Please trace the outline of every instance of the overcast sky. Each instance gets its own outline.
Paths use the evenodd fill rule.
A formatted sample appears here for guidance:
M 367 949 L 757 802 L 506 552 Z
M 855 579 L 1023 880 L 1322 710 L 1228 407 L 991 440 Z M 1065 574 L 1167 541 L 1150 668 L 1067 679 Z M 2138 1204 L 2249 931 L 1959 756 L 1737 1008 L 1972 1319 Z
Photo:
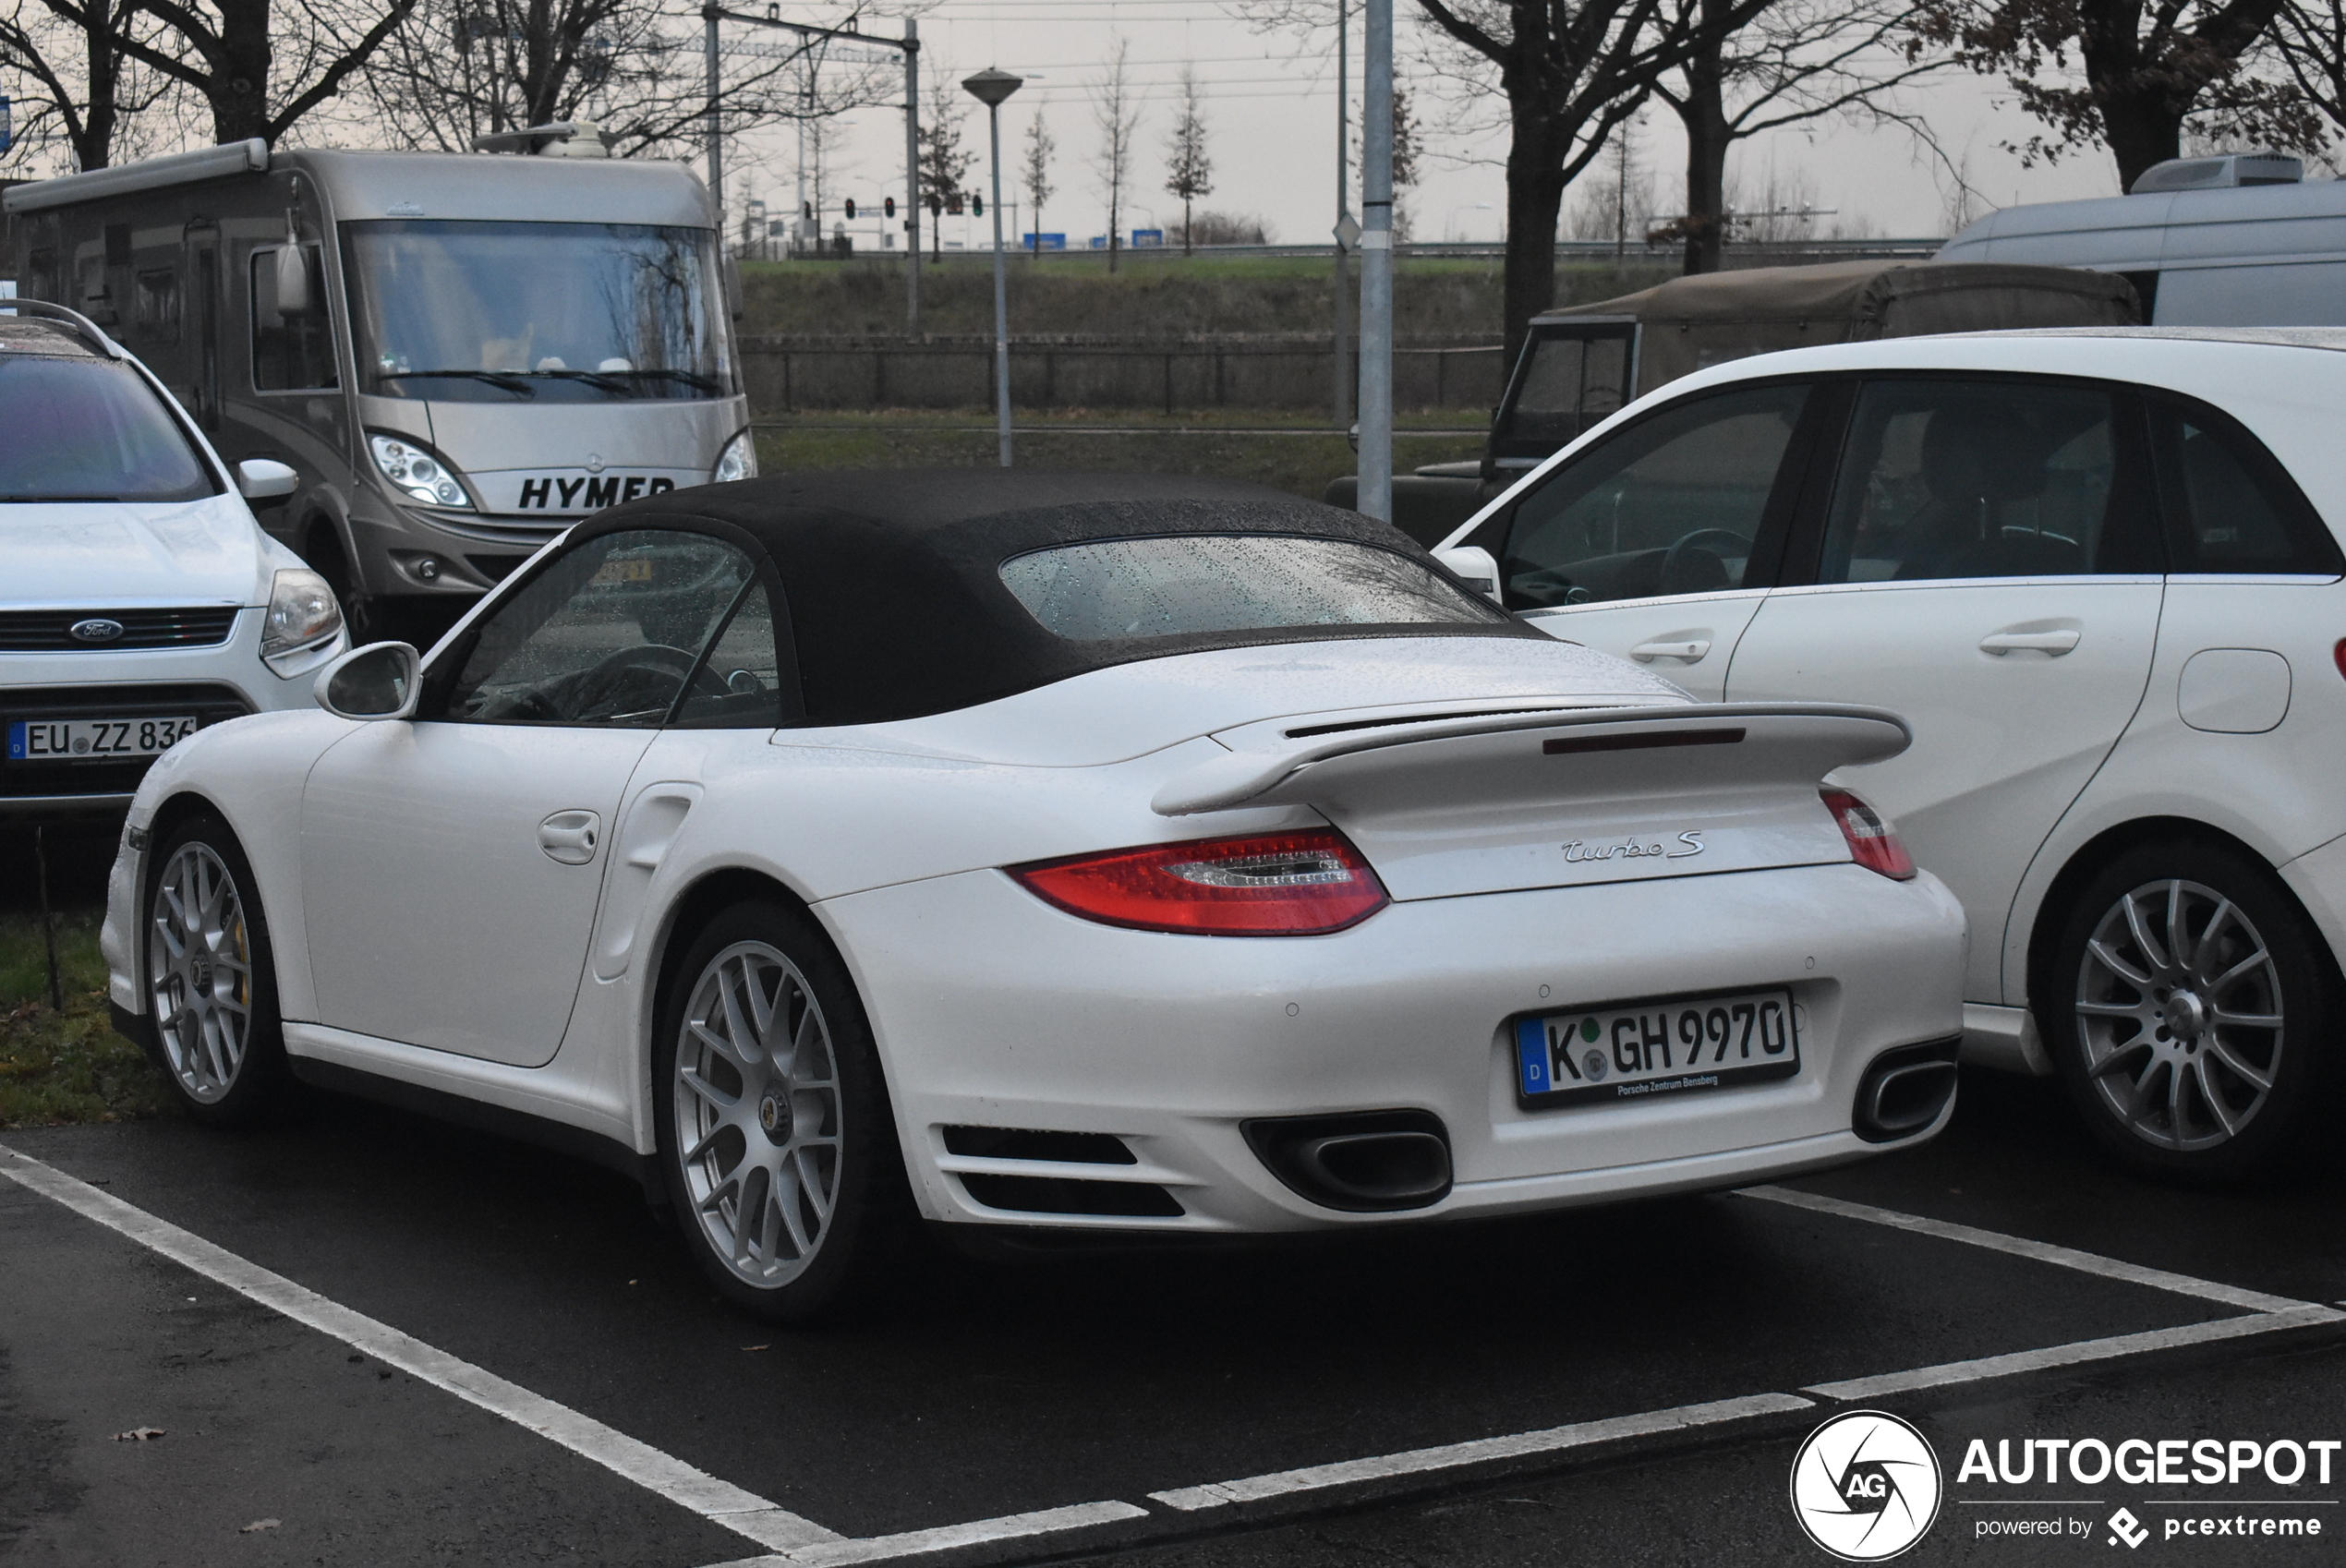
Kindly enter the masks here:
M 1179 69 L 1192 62 L 1204 90 L 1215 189 L 1201 207 L 1262 218 L 1276 241 L 1322 241 L 1335 220 L 1336 71 L 1333 26 L 1311 34 L 1257 31 L 1210 0 L 943 0 L 920 19 L 925 55 L 961 77 L 989 65 L 1034 78 L 1002 109 L 1007 199 L 1028 122 L 1040 111 L 1058 146 L 1046 230 L 1067 232 L 1071 247 L 1105 229 L 1106 198 L 1091 163 L 1100 142 L 1092 95 L 1119 39 L 1130 42 L 1130 78 L 1140 89 L 1143 112 L 1128 228 L 1175 225 L 1180 203 L 1165 192 L 1165 143 L 1174 122 Z M 1905 131 L 1830 123 L 1741 143 L 1731 166 L 1744 204 L 1758 204 L 1772 172 L 1777 195 L 1837 211 L 1819 223 L 1896 237 L 1944 234 L 1954 182 Z M 1985 206 L 2117 193 L 2111 162 L 2100 151 L 2029 170 L 1999 144 L 2024 139 L 2036 127 L 2011 106 L 2001 85 L 1953 72 L 1908 92 Z M 1402 196 L 1420 238 L 1495 239 L 1501 234 L 1505 133 L 1469 104 L 1438 103 L 1441 83 L 1418 80 L 1423 152 L 1419 185 Z M 833 191 L 865 205 L 903 191 L 901 114 L 875 109 L 848 115 L 834 163 Z M 796 203 L 795 139 L 788 131 L 756 136 L 734 153 L 733 197 L 759 196 L 779 217 Z M 1648 109 L 1633 146 L 1663 212 L 1681 210 L 1683 145 L 1666 105 Z M 1358 0 L 1353 0 L 1351 103 L 1356 127 L 1360 85 Z M 945 238 L 985 243 L 979 223 L 946 219 Z M 983 150 L 984 112 L 973 103 L 963 145 Z M 792 19 L 831 20 L 808 7 L 788 7 Z M 866 30 L 896 32 L 896 19 L 875 18 Z M 877 225 L 864 223 L 859 245 L 876 244 Z M 1411 0 L 1396 0 L 1406 35 Z

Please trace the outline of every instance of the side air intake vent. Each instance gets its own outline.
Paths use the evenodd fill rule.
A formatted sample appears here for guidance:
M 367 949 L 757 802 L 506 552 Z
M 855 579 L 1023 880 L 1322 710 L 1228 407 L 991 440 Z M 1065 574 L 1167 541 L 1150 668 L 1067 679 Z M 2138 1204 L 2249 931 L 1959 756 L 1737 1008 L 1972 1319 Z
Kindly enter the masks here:
M 1072 1215 L 1179 1218 L 1185 1212 L 1168 1190 L 1155 1184 L 960 1172 L 957 1176 L 973 1200 L 984 1206 L 1003 1211 Z
M 974 1157 L 1094 1164 L 1135 1164 L 1139 1162 L 1121 1139 L 1107 1134 L 947 1125 L 942 1129 L 944 1144 L 950 1154 Z

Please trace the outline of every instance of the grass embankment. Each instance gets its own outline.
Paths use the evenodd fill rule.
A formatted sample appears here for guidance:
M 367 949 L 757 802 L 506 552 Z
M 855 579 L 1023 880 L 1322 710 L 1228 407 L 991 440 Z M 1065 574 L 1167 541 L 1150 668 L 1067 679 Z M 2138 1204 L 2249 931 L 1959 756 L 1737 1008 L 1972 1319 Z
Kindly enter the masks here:
M 1118 409 L 1017 413 L 1016 462 L 1039 469 L 1208 475 L 1250 480 L 1316 501 L 1333 476 L 1353 473 L 1357 460 L 1342 432 L 1278 433 L 1300 423 L 1294 411 L 1229 410 L 1175 416 Z M 990 409 L 967 410 L 813 411 L 765 424 L 758 430 L 758 459 L 764 472 L 832 469 L 990 466 L 998 459 Z M 1404 415 L 1408 426 L 1421 430 L 1457 428 L 1457 434 L 1400 435 L 1395 440 L 1397 468 L 1472 458 L 1481 453 L 1484 418 L 1477 410 Z
M 99 913 L 89 911 L 59 915 L 56 936 L 65 1010 L 51 1008 L 45 958 L 38 916 L 0 915 L 0 1128 L 126 1119 L 157 1114 L 167 1103 L 165 1086 L 140 1048 L 114 1031 L 105 1007 L 106 971 L 98 947 Z
M 1167 255 L 1128 259 L 1113 275 L 1099 258 L 1014 259 L 1006 277 L 1010 330 L 1019 335 L 1082 335 L 1157 339 L 1204 334 L 1317 332 L 1332 328 L 1333 265 L 1322 257 L 1182 257 Z M 905 288 L 901 260 L 745 261 L 743 333 L 888 336 L 905 330 Z M 1502 321 L 1503 276 L 1493 259 L 1405 259 L 1397 265 L 1394 327 L 1399 336 L 1498 336 Z M 961 253 L 924 268 L 923 328 L 929 334 L 989 335 L 993 326 L 990 259 Z M 1557 270 L 1556 306 L 1600 301 L 1651 285 L 1675 273 L 1675 267 L 1574 265 Z

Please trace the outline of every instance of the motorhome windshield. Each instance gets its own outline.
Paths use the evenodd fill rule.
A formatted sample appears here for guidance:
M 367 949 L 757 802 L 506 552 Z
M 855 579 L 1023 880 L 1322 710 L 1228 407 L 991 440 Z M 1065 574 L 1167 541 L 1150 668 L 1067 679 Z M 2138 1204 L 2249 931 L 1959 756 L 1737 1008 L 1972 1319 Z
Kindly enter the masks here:
M 364 390 L 378 395 L 441 401 L 566 403 L 725 397 L 736 390 L 720 321 L 722 289 L 710 232 L 683 227 L 526 222 L 381 221 L 342 225 L 357 359 Z

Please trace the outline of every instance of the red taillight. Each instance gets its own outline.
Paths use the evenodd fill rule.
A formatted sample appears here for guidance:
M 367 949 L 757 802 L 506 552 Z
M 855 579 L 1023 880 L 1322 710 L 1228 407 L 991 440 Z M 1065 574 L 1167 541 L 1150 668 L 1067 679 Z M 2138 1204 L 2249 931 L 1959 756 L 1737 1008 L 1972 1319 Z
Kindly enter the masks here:
M 2341 639 L 2334 646 L 2333 655 L 2334 660 L 2342 675 L 2346 675 L 2346 639 Z
M 1046 901 L 1082 918 L 1118 926 L 1172 933 L 1227 935 L 1319 935 L 1346 929 L 1385 907 L 1390 899 L 1372 868 L 1340 832 L 1317 830 L 1173 843 L 1007 868 L 1010 874 Z
M 1917 874 L 1917 867 L 1888 823 L 1861 799 L 1844 790 L 1826 790 L 1820 793 L 1841 830 L 1856 863 L 1892 879 L 1908 880 Z

